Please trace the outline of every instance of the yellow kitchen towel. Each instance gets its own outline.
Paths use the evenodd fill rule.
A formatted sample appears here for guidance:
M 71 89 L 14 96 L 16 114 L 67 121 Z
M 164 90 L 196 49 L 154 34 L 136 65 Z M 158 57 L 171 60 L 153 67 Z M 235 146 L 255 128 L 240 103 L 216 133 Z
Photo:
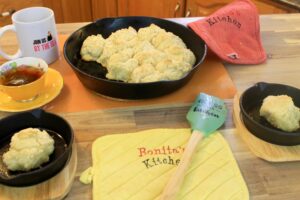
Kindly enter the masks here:
M 91 172 L 93 179 L 93 200 L 159 200 L 162 192 L 166 184 L 179 162 L 185 146 L 191 134 L 190 129 L 154 129 L 135 133 L 123 134 L 116 134 L 98 138 L 93 144 L 92 149 L 92 154 L 93 166 Z M 220 133 L 216 132 L 203 140 L 198 146 L 189 169 L 186 175 L 181 189 L 177 197 L 178 200 L 237 200 L 244 200 L 249 199 L 249 195 L 247 187 L 244 181 L 237 164 L 227 143 Z

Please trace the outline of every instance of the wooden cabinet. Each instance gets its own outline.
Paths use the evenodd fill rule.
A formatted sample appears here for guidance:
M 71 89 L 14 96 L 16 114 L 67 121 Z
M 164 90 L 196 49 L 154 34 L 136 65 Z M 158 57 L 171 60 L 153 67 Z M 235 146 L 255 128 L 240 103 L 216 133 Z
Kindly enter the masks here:
M 182 17 L 184 12 L 184 10 L 185 0 L 150 0 L 152 1 L 146 0 L 118 0 L 118 16 L 150 16 L 163 18 L 166 17 Z
M 4 13 L 5 16 L 0 16 L 0 26 L 7 25 L 12 23 L 11 19 L 11 15 L 7 15 L 8 12 L 12 11 L 17 11 L 26 7 L 43 6 L 48 7 L 54 10 L 56 22 L 58 23 L 77 22 L 87 22 L 93 20 L 92 9 L 92 0 L 13 0 L 15 1 L 9 0 L 0 0 L 0 13 Z
M 288 13 L 292 13 L 299 12 L 299 10 L 290 7 L 279 3 L 274 1 L 275 0 L 255 0 L 254 2 L 256 6 L 257 7 L 260 14 L 265 14 Z
M 27 7 L 36 6 L 43 6 L 48 7 L 54 10 L 57 23 L 78 22 L 84 22 L 93 21 L 100 18 L 122 16 L 151 16 L 163 18 L 185 17 L 204 16 L 209 15 L 220 8 L 232 2 L 234 0 L 18 0 L 14 1 L 4 0 L 0 0 L 0 13 L 14 9 L 17 10 Z M 257 7 L 260 14 L 300 12 L 297 10 L 281 4 L 274 0 L 253 0 Z M 0 26 L 11 23 L 11 16 L 1 17 L 0 15 Z
M 23 8 L 35 6 L 42 6 L 43 4 L 43 0 L 19 0 L 15 1 L 7 0 L 0 0 L 0 14 L 1 12 L 0 21 L 0 26 L 2 26 L 7 25 L 12 23 L 11 18 L 11 14 L 15 11 L 19 10 Z
M 43 0 L 43 6 L 48 7 L 54 10 L 56 22 L 58 23 L 79 22 L 86 22 L 91 21 L 93 20 L 92 11 L 92 4 L 91 0 Z
M 183 17 L 206 16 L 211 14 L 215 11 L 224 6 L 234 1 L 232 0 L 91 0 L 92 2 L 93 19 L 104 17 L 125 16 L 153 16 L 162 18 Z M 293 12 L 300 12 L 295 9 L 285 5 L 281 4 L 274 0 L 253 0 L 257 7 L 260 14 L 288 13 Z
M 118 16 L 117 12 L 118 4 L 117 0 L 91 0 L 92 4 L 92 12 L 93 20 L 100 19 L 98 18 L 110 17 L 114 17 Z
M 213 0 L 209 1 L 205 0 L 186 0 L 186 7 L 185 16 L 191 16 L 189 17 L 198 16 L 206 16 L 214 12 L 224 6 L 232 2 L 234 0 Z M 275 2 L 276 1 L 270 0 L 253 0 L 253 1 L 257 8 L 260 14 L 270 14 L 281 13 L 300 12 L 295 9 L 283 5 Z
M 184 13 L 185 9 L 185 0 L 150 0 L 152 1 L 146 0 L 117 0 L 113 1 L 109 0 L 92 0 L 92 6 L 93 18 L 94 20 L 100 18 L 106 17 L 125 16 L 150 16 L 164 18 L 182 17 Z
M 222 7 L 231 2 L 233 1 L 229 0 L 214 0 L 210 1 L 202 0 L 187 0 L 186 5 L 185 17 L 198 16 L 206 16 L 212 13 Z

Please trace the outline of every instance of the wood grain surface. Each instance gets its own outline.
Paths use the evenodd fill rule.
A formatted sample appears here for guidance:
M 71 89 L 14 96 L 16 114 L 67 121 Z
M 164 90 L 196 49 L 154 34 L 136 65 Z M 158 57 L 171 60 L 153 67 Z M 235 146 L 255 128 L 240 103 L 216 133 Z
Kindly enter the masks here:
M 254 65 L 226 65 L 228 71 L 238 90 L 241 92 L 255 83 L 260 81 L 267 82 L 281 83 L 300 88 L 299 70 L 300 56 L 300 14 L 284 14 L 280 15 L 268 15 L 260 17 L 261 27 L 261 34 L 263 46 L 265 48 L 268 58 L 265 64 Z
M 79 182 L 78 178 L 81 172 L 91 165 L 91 146 L 93 141 L 98 137 L 109 134 L 131 132 L 155 128 L 178 128 L 189 127 L 185 117 L 190 105 L 189 103 L 178 103 L 170 105 L 141 106 L 125 108 L 118 108 L 103 110 L 96 110 L 84 112 L 58 113 L 70 122 L 74 130 L 77 143 L 78 157 L 78 164 L 75 181 L 70 192 L 66 198 L 68 200 L 87 200 L 92 199 L 92 189 L 91 185 L 84 185 Z M 268 55 L 268 59 L 266 63 L 259 65 L 235 65 L 225 64 L 228 71 L 239 92 L 243 92 L 248 87 L 259 81 L 283 83 L 300 88 L 300 80 L 299 76 L 300 72 L 300 14 L 287 14 L 283 15 L 277 15 L 261 16 L 261 32 L 263 44 Z M 239 165 L 240 169 L 249 189 L 251 199 L 256 200 L 298 200 L 300 196 L 300 162 L 295 162 L 273 163 L 260 159 L 254 155 L 236 132 L 232 119 L 232 99 L 226 100 L 229 112 L 226 123 L 221 128 L 221 132 L 228 142 Z M 58 25 L 59 32 L 68 34 L 83 26 L 83 23 L 75 24 L 62 24 Z M 200 18 L 175 19 L 183 24 Z M 2 41 L 7 48 L 12 48 L 15 41 Z M 10 114 L 1 112 L 0 118 Z
M 0 13 L 6 12 L 10 10 L 18 11 L 24 8 L 38 6 L 43 6 L 43 0 L 22 0 L 14 1 L 0 0 Z M 1 27 L 7 25 L 12 24 L 11 15 L 9 15 L 4 17 L 0 16 L 0 25 Z
M 57 174 L 51 178 L 38 184 L 26 187 L 13 187 L 0 184 L 0 199 L 3 200 L 32 200 L 59 200 L 64 198 L 69 192 L 72 187 L 73 182 L 75 177 L 77 166 L 77 144 L 73 142 L 72 149 L 72 153 L 64 168 Z

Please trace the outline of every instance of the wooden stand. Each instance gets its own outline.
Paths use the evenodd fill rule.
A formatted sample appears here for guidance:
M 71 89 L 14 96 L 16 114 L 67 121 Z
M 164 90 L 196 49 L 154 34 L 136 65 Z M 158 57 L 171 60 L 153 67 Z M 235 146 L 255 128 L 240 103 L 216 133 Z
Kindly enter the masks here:
M 278 162 L 295 161 L 299 161 L 300 159 L 300 145 L 292 146 L 282 146 L 269 143 L 258 138 L 249 132 L 247 128 L 244 125 L 241 118 L 240 117 L 239 96 L 237 93 L 234 98 L 233 113 L 234 122 L 236 126 L 237 133 L 241 136 L 243 140 L 247 145 L 252 152 L 258 157 L 271 162 Z M 264 133 L 267 134 L 269 133 Z
M 39 184 L 27 187 L 13 187 L 0 184 L 0 200 L 18 200 L 22 199 L 31 200 L 58 200 L 62 199 L 67 195 L 71 188 L 74 180 L 75 174 L 77 167 L 77 149 L 75 141 L 72 147 L 72 153 L 71 157 L 69 161 L 63 169 L 55 176 L 50 179 L 43 182 Z

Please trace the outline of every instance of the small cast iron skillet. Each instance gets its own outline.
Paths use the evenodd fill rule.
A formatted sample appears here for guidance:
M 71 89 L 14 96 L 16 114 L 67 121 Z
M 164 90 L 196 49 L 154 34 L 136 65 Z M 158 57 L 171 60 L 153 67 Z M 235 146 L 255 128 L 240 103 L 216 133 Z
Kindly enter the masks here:
M 287 146 L 298 145 L 300 144 L 300 131 L 299 129 L 293 132 L 286 132 L 276 128 L 270 124 L 267 120 L 259 115 L 259 111 L 262 104 L 264 98 L 270 95 L 288 95 L 293 99 L 294 103 L 297 107 L 300 107 L 300 90 L 291 86 L 273 83 L 269 83 L 259 82 L 245 91 L 240 98 L 240 106 L 241 114 L 243 122 L 248 130 L 254 135 L 261 139 L 274 144 Z
M 5 118 L 0 121 L 0 184 L 3 184 L 11 186 L 28 186 L 36 184 L 46 180 L 52 177 L 60 171 L 65 165 L 68 162 L 72 152 L 73 135 L 73 131 L 68 122 L 59 116 L 54 114 L 48 113 L 40 109 L 27 112 L 19 113 Z M 3 162 L 2 155 L 8 150 L 10 141 L 13 134 L 21 130 L 29 127 L 38 128 L 42 130 L 46 130 L 53 138 L 55 142 L 55 147 L 54 151 L 50 156 L 50 160 L 39 168 L 26 172 L 20 172 L 22 171 L 15 172 L 9 171 Z
M 64 45 L 64 55 L 66 59 L 79 79 L 85 87 L 99 94 L 110 97 L 124 99 L 143 99 L 161 96 L 162 95 L 167 94 L 179 88 L 188 82 L 199 65 L 201 64 L 205 57 L 207 48 L 203 40 L 190 29 L 177 23 L 161 19 L 149 17 L 121 17 L 117 18 L 103 18 L 85 26 L 74 32 L 67 40 Z M 140 28 L 148 26 L 153 23 L 166 30 L 173 33 L 181 38 L 187 46 L 196 56 L 196 63 L 190 72 L 179 80 L 169 81 L 161 81 L 146 83 L 127 83 L 113 80 L 109 80 L 105 77 L 106 69 L 101 65 L 95 62 L 86 62 L 81 59 L 80 50 L 83 42 L 89 35 L 101 34 L 105 39 L 112 33 L 120 29 L 129 27 L 130 26 L 137 30 Z

